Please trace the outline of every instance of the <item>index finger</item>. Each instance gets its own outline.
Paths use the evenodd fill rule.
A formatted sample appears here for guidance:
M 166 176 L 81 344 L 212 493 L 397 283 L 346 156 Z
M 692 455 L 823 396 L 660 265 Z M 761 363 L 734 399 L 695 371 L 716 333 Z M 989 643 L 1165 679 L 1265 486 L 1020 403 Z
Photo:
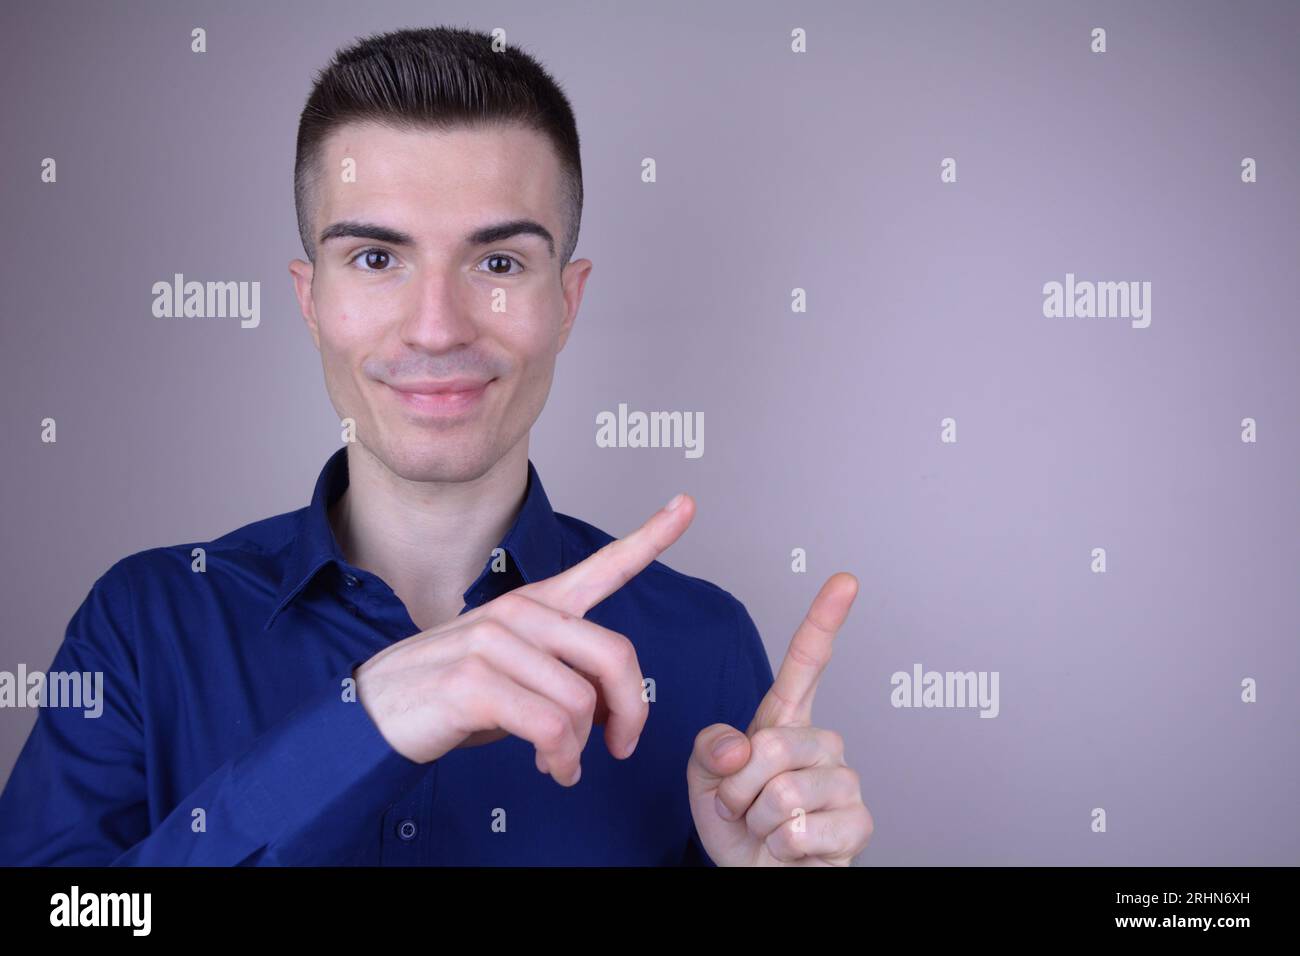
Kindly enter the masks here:
M 558 610 L 582 617 L 593 607 L 618 590 L 651 563 L 680 537 L 692 520 L 695 506 L 692 498 L 684 493 L 675 497 L 676 505 L 670 509 L 671 501 L 633 532 L 606 545 L 579 563 L 555 576 L 515 589 L 526 596 Z
M 847 572 L 838 572 L 825 582 L 791 641 L 788 650 L 772 685 L 759 707 L 749 731 L 771 726 L 803 726 L 811 724 L 812 705 L 818 683 L 830 659 L 835 636 L 847 617 L 858 590 L 857 578 Z

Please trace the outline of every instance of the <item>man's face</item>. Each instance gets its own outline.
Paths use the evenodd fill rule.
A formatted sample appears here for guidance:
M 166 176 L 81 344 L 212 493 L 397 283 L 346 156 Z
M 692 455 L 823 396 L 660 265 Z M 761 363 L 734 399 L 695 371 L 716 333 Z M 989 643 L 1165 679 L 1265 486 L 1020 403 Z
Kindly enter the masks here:
M 317 242 L 315 266 L 297 259 L 290 266 L 303 314 L 322 358 L 327 390 L 339 417 L 355 419 L 357 440 L 399 477 L 415 481 L 467 481 L 481 476 L 527 435 L 549 395 L 556 357 L 567 341 L 592 263 L 580 259 L 558 269 L 564 227 L 559 160 L 545 136 L 520 126 L 475 129 L 399 131 L 369 122 L 342 125 L 324 142 L 312 226 Z M 544 236 L 523 232 L 496 236 L 474 235 L 492 227 L 521 222 L 536 222 L 554 238 L 554 253 Z M 436 394 L 431 389 L 484 383 L 480 391 Z M 365 235 L 376 226 L 389 235 Z

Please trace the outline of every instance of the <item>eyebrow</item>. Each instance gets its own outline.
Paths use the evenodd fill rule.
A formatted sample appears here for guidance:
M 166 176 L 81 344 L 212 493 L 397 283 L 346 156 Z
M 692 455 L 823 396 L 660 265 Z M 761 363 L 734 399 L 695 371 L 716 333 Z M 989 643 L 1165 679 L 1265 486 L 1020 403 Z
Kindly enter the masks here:
M 476 229 L 465 237 L 465 242 L 470 245 L 486 245 L 521 235 L 535 235 L 545 240 L 551 257 L 555 257 L 555 246 L 553 234 L 538 222 L 528 219 L 518 219 L 496 223 Z M 363 238 L 400 246 L 415 246 L 415 239 L 405 232 L 377 224 L 349 220 L 333 223 L 321 232 L 319 241 L 322 245 L 331 239 L 342 238 Z

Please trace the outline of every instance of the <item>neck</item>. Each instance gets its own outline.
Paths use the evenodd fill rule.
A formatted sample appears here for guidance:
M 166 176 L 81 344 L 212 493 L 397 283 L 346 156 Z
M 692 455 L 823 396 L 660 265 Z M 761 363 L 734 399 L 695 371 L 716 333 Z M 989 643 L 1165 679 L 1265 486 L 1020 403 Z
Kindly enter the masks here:
M 411 481 L 398 476 L 358 442 L 348 445 L 349 486 L 330 511 L 330 523 L 347 562 L 381 577 L 405 604 L 414 624 L 422 631 L 455 618 L 463 607 L 463 594 L 481 572 L 493 548 L 497 546 L 513 524 L 523 504 L 527 485 L 528 435 L 482 475 L 467 481 Z

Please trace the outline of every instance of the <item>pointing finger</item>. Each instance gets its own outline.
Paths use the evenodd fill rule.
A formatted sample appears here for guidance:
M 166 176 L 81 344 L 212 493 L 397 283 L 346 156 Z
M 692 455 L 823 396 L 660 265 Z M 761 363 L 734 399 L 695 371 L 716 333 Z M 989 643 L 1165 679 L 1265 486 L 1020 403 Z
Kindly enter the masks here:
M 748 732 L 771 726 L 805 726 L 811 724 L 812 705 L 819 680 L 830 660 L 834 638 L 847 617 L 858 590 L 857 578 L 846 572 L 838 572 L 825 582 L 791 641 L 788 650 L 772 685 L 760 704 Z
M 677 540 L 689 525 L 694 515 L 695 503 L 689 495 L 681 494 L 672 510 L 666 505 L 633 532 L 604 546 L 581 562 L 553 577 L 518 588 L 518 592 L 552 608 L 582 617 L 593 607 L 617 591 L 645 568 Z

